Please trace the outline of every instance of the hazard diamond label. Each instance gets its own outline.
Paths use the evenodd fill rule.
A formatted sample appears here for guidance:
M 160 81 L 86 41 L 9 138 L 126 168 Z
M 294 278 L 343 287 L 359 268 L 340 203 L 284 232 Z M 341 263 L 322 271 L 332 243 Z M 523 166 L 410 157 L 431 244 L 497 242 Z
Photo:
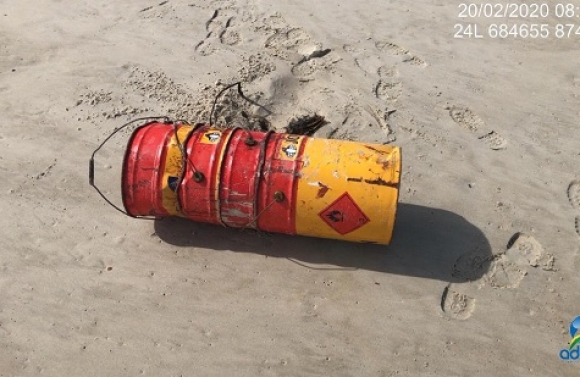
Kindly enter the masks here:
M 338 198 L 319 213 L 319 215 L 323 221 L 337 232 L 343 235 L 351 232 L 363 226 L 370 221 L 369 219 L 347 192 L 346 192 Z

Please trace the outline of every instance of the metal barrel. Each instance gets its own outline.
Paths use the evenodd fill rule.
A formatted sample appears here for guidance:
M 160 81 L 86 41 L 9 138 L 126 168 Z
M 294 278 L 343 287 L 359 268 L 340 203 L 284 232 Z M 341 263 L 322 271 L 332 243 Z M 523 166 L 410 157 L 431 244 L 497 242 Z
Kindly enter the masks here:
M 123 203 L 128 214 L 135 216 L 181 216 L 194 221 L 218 224 L 229 227 L 259 229 L 265 231 L 336 239 L 349 241 L 388 244 L 392 237 L 399 191 L 401 168 L 401 152 L 400 147 L 314 138 L 292 134 L 255 132 L 239 128 L 218 128 L 207 125 L 174 124 L 151 122 L 136 129 L 129 140 L 123 165 L 122 188 Z

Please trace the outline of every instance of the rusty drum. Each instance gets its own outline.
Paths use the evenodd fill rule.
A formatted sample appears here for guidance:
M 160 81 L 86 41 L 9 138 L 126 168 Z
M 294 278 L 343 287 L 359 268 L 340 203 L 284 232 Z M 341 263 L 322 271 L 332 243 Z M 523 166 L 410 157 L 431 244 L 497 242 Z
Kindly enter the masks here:
M 259 229 L 265 231 L 336 239 L 349 241 L 388 244 L 392 237 L 397 205 L 401 170 L 401 152 L 399 147 L 313 138 L 297 135 L 268 132 L 255 132 L 237 128 L 218 128 L 201 124 L 197 125 L 151 122 L 136 129 L 129 140 L 123 165 L 122 189 L 123 205 L 130 216 L 181 216 L 194 221 L 218 224 L 229 227 Z

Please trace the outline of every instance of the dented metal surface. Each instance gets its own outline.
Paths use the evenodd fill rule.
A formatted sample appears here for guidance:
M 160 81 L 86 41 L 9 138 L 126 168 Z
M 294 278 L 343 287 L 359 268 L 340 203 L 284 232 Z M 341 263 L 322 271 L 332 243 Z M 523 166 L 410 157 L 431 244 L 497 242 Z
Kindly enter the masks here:
M 173 125 L 153 122 L 136 130 L 129 143 L 123 170 L 123 196 L 126 209 L 131 215 L 182 216 L 192 220 L 224 225 L 230 227 L 251 227 L 267 231 L 314 236 L 360 242 L 388 244 L 391 240 L 395 217 L 401 168 L 400 149 L 392 146 L 362 144 L 335 140 L 317 139 L 296 135 L 257 132 L 240 129 L 221 129 L 208 126 L 196 127 L 187 124 Z M 181 143 L 187 156 L 182 156 Z

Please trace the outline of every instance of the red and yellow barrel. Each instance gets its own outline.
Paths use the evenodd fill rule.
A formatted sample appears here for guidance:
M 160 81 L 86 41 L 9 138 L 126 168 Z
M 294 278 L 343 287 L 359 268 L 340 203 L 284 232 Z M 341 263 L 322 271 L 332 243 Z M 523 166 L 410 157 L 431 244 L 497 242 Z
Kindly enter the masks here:
M 401 152 L 399 147 L 313 138 L 291 134 L 255 132 L 237 128 L 217 128 L 205 125 L 176 124 L 152 122 L 136 129 L 129 141 L 123 165 L 122 195 L 125 208 L 131 216 L 181 216 L 195 221 L 219 224 L 229 227 L 255 228 L 265 231 L 336 239 L 349 241 L 388 244 L 392 237 L 399 191 L 401 164 Z

